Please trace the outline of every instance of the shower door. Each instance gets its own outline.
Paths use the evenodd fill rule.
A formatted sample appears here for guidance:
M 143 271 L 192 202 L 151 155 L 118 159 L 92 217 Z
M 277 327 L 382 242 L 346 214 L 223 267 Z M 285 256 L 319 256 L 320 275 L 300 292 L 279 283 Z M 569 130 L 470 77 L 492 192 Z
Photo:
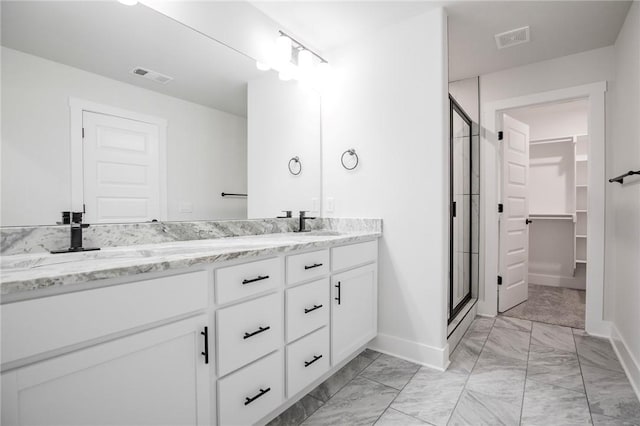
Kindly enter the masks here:
M 472 219 L 473 210 L 477 213 L 478 208 L 472 209 L 472 202 L 478 202 L 472 195 L 472 177 L 473 163 L 472 146 L 474 139 L 472 135 L 472 122 L 470 118 L 452 96 L 449 96 L 450 102 L 450 260 L 448 321 L 452 321 L 456 315 L 472 297 L 472 275 L 473 271 L 472 238 L 473 227 L 477 226 L 477 221 Z

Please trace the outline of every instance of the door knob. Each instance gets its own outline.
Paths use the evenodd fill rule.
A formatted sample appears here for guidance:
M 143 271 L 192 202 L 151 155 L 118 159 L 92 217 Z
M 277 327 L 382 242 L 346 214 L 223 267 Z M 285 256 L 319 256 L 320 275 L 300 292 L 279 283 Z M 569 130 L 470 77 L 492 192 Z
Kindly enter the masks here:
M 528 218 L 527 217 L 525 221 L 526 225 L 527 225 L 533 222 L 533 221 Z

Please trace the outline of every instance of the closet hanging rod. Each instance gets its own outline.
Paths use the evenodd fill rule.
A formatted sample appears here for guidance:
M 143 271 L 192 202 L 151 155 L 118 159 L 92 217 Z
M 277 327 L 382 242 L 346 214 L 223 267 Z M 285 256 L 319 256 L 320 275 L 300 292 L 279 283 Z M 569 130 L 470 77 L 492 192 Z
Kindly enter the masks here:
M 247 194 L 235 193 L 228 193 L 222 192 L 221 195 L 223 197 L 229 196 L 240 197 L 247 197 Z
M 571 137 L 566 137 L 562 138 L 541 139 L 535 140 L 530 140 L 529 143 L 534 145 L 539 144 L 558 143 L 569 142 L 573 142 L 575 138 Z
M 624 178 L 629 176 L 636 175 L 640 175 L 640 170 L 636 170 L 638 171 L 629 171 L 626 173 L 622 175 L 618 176 L 614 178 L 609 179 L 609 181 L 610 183 L 615 182 L 622 184 L 624 183 Z

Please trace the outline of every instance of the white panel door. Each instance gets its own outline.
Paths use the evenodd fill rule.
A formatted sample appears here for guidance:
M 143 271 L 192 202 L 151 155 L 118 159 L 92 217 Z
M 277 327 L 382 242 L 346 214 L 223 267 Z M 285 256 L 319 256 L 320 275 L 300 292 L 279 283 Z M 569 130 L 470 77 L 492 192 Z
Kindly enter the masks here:
M 376 271 L 377 265 L 373 264 L 334 275 L 331 279 L 333 291 L 331 327 L 332 349 L 332 365 L 338 363 L 377 335 L 377 282 Z
M 84 138 L 83 143 L 83 162 L 85 222 L 92 223 L 131 222 L 149 221 L 155 219 L 161 220 L 159 133 L 157 125 L 114 116 L 83 111 Z
M 202 354 L 205 350 L 202 333 L 209 317 L 203 315 L 181 321 L 54 358 L 2 374 L 2 425 L 66 425 L 209 425 L 211 420 L 210 369 L 213 359 L 207 365 Z
M 499 287 L 499 312 L 503 312 L 526 300 L 528 295 L 528 185 L 529 141 L 529 126 L 514 119 L 505 114 L 503 121 L 503 136 L 502 147 L 503 165 L 502 196 L 504 208 L 500 222 L 500 268 L 502 276 L 502 283 Z

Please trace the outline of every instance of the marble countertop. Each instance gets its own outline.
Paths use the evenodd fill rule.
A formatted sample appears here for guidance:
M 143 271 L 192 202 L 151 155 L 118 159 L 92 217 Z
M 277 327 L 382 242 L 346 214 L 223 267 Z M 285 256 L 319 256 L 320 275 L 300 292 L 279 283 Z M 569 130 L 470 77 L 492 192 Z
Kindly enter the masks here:
M 110 247 L 97 251 L 59 254 L 41 253 L 8 255 L 1 258 L 0 287 L 0 295 L 4 296 L 44 289 L 53 288 L 99 280 L 133 275 L 150 272 L 156 272 L 236 259 L 251 259 L 259 256 L 280 254 L 298 250 L 329 247 L 338 244 L 345 244 L 374 239 L 382 235 L 378 232 L 354 232 L 314 231 L 307 233 L 278 233 L 249 236 L 116 247 Z

